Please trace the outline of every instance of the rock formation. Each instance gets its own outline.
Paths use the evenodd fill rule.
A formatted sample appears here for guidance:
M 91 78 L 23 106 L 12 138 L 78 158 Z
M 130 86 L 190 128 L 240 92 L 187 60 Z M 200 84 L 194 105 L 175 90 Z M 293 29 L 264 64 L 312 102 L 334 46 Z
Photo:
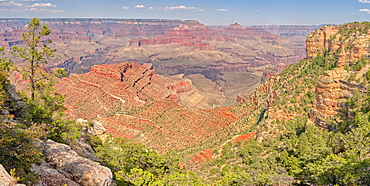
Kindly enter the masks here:
M 362 57 L 368 57 L 370 49 L 369 44 L 370 33 L 366 24 L 352 23 L 339 26 L 325 26 L 320 29 L 313 32 L 307 37 L 306 41 L 307 49 L 306 48 L 308 58 L 314 57 L 325 51 L 328 51 L 334 53 L 339 56 L 338 61 L 338 67 L 343 67 L 346 65 L 351 65 L 355 62 Z
M 200 144 L 206 140 L 215 141 L 217 135 L 227 135 L 229 132 L 228 125 L 237 119 L 229 111 L 229 109 L 204 109 L 205 107 L 212 108 L 212 101 L 203 93 L 199 91 L 193 86 L 191 81 L 187 79 L 182 75 L 170 77 L 164 77 L 155 73 L 150 64 L 140 65 L 137 63 L 127 63 L 111 65 L 98 65 L 93 67 L 89 73 L 79 75 L 75 74 L 67 78 L 62 79 L 56 87 L 57 91 L 65 95 L 65 104 L 68 109 L 66 112 L 76 118 L 94 119 L 100 122 L 105 129 L 107 134 L 111 134 L 115 137 L 126 137 L 146 144 L 161 152 L 165 152 L 168 148 L 181 149 Z M 192 108 L 204 108 L 202 109 L 190 109 Z
M 45 143 L 41 142 L 46 160 L 47 161 L 39 165 L 35 165 L 32 170 L 40 175 L 41 181 L 48 185 L 60 184 L 77 185 L 79 184 L 85 186 L 108 186 L 112 185 L 113 177 L 112 172 L 106 167 L 102 166 L 98 163 L 88 159 L 81 157 L 74 151 L 68 146 L 64 144 L 57 143 L 49 139 Z
M 249 48 L 256 53 L 255 55 L 263 59 L 272 64 L 284 63 L 285 64 L 290 64 L 300 60 L 300 59 L 304 58 L 304 54 L 300 53 L 296 48 L 295 44 L 276 34 L 273 34 L 267 31 L 260 28 L 252 27 L 244 27 L 237 23 L 228 26 L 220 30 L 220 33 L 225 36 L 236 39 L 238 43 L 244 46 Z
M 328 118 L 337 123 L 336 118 L 340 115 L 349 114 L 345 110 L 349 107 L 346 102 L 348 98 L 352 97 L 355 90 L 364 92 L 367 90 L 363 85 L 362 87 L 359 83 L 347 81 L 351 73 L 345 70 L 341 69 L 333 69 L 335 70 L 325 71 L 323 76 L 319 77 L 316 87 L 316 91 L 317 95 L 316 98 L 313 102 L 313 107 L 310 111 L 310 120 L 320 127 L 325 128 L 330 128 L 328 122 Z
M 17 181 L 8 174 L 8 173 L 0 163 L 0 186 L 26 186 L 22 184 L 17 184 Z
M 54 168 L 49 164 L 45 162 L 43 162 L 39 165 L 32 165 L 32 172 L 33 172 L 39 175 L 39 180 L 37 184 L 41 186 L 44 185 L 48 186 L 61 185 L 75 186 L 79 186 L 81 185 L 73 181 L 73 175 L 70 174 L 62 170 L 58 170 Z
M 39 19 L 42 23 L 48 25 L 52 31 L 51 35 L 47 39 L 53 40 L 52 48 L 57 49 L 56 56 L 49 60 L 49 67 L 65 68 L 70 73 L 85 73 L 89 71 L 91 66 L 102 64 L 113 64 L 125 61 L 136 61 L 141 64 L 148 62 L 152 63 L 159 74 L 170 75 L 183 74 L 191 79 L 196 87 L 209 95 L 216 95 L 218 102 L 214 106 L 229 106 L 235 104 L 237 95 L 245 92 L 249 92 L 260 83 L 264 66 L 271 64 L 275 65 L 281 63 L 290 64 L 302 58 L 301 52 L 290 46 L 295 44 L 277 35 L 272 34 L 259 28 L 246 28 L 238 24 L 232 25 L 220 31 L 216 31 L 196 21 L 145 19 Z M 4 46 L 23 45 L 21 40 L 23 29 L 13 25 L 11 30 L 0 34 L 0 41 L 2 40 Z M 207 81 L 212 81 L 210 85 L 206 88 L 201 84 Z M 22 65 L 21 61 L 14 60 L 17 65 Z M 19 23 L 26 22 L 22 18 Z M 248 86 L 242 83 L 248 81 Z M 237 77 L 231 74 L 238 73 Z
M 205 42 L 208 40 L 217 40 L 226 41 L 231 40 L 230 38 L 221 36 L 217 33 L 214 32 L 204 25 L 197 22 L 194 24 L 182 24 L 175 28 L 168 31 L 161 35 L 153 37 L 152 39 L 142 39 L 140 38 L 131 40 L 130 45 L 134 44 L 137 46 L 147 45 L 168 44 L 176 44 L 179 46 L 192 46 L 193 48 L 197 48 L 203 50 L 209 49 L 214 50 L 209 43 Z
M 186 107 L 205 108 L 211 107 L 212 101 L 205 95 L 198 91 L 192 84 L 192 82 L 181 75 L 166 78 L 155 73 L 150 64 L 140 65 L 137 63 L 127 63 L 111 65 L 99 65 L 92 67 L 90 72 L 82 75 L 73 75 L 68 78 L 61 81 L 57 87 L 58 92 L 65 94 L 71 94 L 81 98 L 85 97 L 86 99 L 77 100 L 67 97 L 65 101 L 71 110 L 76 110 L 88 119 L 94 117 L 98 114 L 101 116 L 107 115 L 104 113 L 110 113 L 121 110 L 120 105 L 127 108 L 135 108 L 142 105 L 156 100 L 160 100 L 166 98 L 170 98 Z M 96 110 L 92 111 L 81 104 L 89 100 Z M 123 73 L 120 68 L 127 65 L 130 67 Z M 76 112 L 76 117 L 81 117 Z M 79 109 L 84 106 L 86 109 Z M 78 109 L 73 108 L 75 105 Z
M 355 90 L 362 92 L 364 92 L 368 89 L 360 82 L 356 82 L 349 80 L 349 76 L 356 76 L 361 79 L 364 78 L 365 70 L 355 71 L 357 73 L 344 70 L 344 67 L 349 68 L 357 63 L 362 58 L 368 58 L 370 53 L 369 40 L 370 35 L 369 30 L 370 27 L 366 24 L 355 23 L 351 23 L 339 26 L 326 26 L 310 34 L 307 39 L 307 56 L 310 58 L 321 55 L 326 51 L 339 57 L 334 70 L 324 72 L 324 75 L 319 78 L 316 87 L 317 96 L 313 103 L 313 107 L 310 112 L 310 120 L 320 127 L 326 128 L 330 127 L 327 121 L 328 119 L 335 120 L 339 115 L 348 114 L 345 110 L 349 107 L 346 102 L 353 94 Z

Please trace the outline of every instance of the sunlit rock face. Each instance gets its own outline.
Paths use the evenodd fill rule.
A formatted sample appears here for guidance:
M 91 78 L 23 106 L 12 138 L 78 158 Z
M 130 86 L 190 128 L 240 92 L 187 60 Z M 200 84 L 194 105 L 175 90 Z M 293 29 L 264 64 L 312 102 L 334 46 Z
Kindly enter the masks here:
M 328 128 L 328 120 L 333 120 L 346 113 L 350 119 L 352 114 L 344 111 L 349 107 L 346 102 L 347 102 L 348 98 L 352 97 L 355 90 L 358 91 L 363 92 L 367 90 L 365 86 L 360 82 L 348 80 L 351 75 L 358 78 L 363 79 L 366 72 L 366 70 L 351 71 L 344 70 L 345 67 L 350 67 L 354 65 L 362 58 L 368 58 L 370 53 L 369 43 L 370 34 L 369 30 L 370 26 L 366 24 L 352 23 L 343 25 L 337 26 L 326 26 L 313 32 L 308 36 L 306 41 L 307 47 L 307 57 L 312 58 L 321 55 L 325 52 L 331 55 L 337 56 L 336 66 L 333 70 L 327 71 L 320 77 L 316 85 L 316 90 L 317 96 L 313 103 L 313 107 L 310 111 L 310 120 L 322 128 Z
M 89 73 L 83 74 L 74 74 L 67 78 L 63 78 L 56 86 L 56 90 L 61 94 L 66 95 L 65 104 L 68 109 L 67 113 L 75 118 L 79 118 L 94 119 L 100 122 L 106 130 L 106 134 L 110 134 L 116 137 L 125 137 L 145 144 L 161 152 L 171 149 L 182 149 L 194 145 L 198 145 L 207 140 L 216 140 L 217 135 L 227 136 L 231 130 L 227 127 L 237 118 L 229 110 L 231 108 L 213 109 L 213 100 L 207 95 L 199 91 L 192 85 L 192 81 L 181 75 L 166 77 L 156 74 L 151 64 L 142 64 L 126 62 L 121 64 L 109 65 L 98 65 L 93 67 Z

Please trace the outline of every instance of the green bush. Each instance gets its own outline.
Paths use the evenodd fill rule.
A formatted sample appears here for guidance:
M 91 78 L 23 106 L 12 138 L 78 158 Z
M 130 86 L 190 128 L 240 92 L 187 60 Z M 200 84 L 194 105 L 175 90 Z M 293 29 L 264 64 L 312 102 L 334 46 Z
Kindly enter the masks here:
M 22 129 L 20 129 L 3 122 L 0 122 L 0 162 L 8 172 L 12 169 L 15 169 L 16 176 L 22 178 L 19 180 L 23 183 L 32 182 L 37 182 L 38 176 L 30 172 L 31 164 L 41 163 L 42 159 L 42 155 L 41 150 L 34 146 L 34 135 L 32 132 Z

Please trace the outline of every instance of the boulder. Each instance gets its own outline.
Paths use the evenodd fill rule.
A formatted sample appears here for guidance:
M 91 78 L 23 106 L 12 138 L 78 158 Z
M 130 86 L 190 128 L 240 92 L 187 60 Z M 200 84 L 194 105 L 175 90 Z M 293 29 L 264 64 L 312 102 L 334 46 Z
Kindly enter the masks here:
M 34 164 L 32 166 L 31 171 L 39 175 L 39 181 L 36 185 L 43 186 L 50 186 L 61 185 L 76 186 L 80 186 L 76 182 L 72 181 L 73 177 L 72 175 L 61 170 L 58 170 L 51 167 L 51 165 L 46 162 L 42 162 L 39 166 Z
M 8 174 L 8 173 L 0 163 L 0 186 L 26 186 L 22 184 L 17 184 L 17 181 Z
M 84 132 L 97 136 L 98 136 L 102 135 L 106 133 L 106 129 L 103 126 L 99 121 L 95 121 L 94 119 L 90 125 L 88 121 L 89 120 L 85 120 L 81 118 L 77 118 L 79 119 L 76 119 L 76 123 L 84 127 L 85 127 L 86 130 Z
M 11 108 L 12 108 L 14 115 L 18 117 L 24 116 L 26 113 L 24 109 L 25 105 L 25 104 L 22 100 L 18 94 L 16 90 L 16 86 L 12 84 L 11 84 L 6 87 L 6 93 L 8 97 L 7 106 Z M 8 114 L 7 112 L 6 114 Z
M 86 186 L 108 186 L 112 185 L 113 177 L 112 173 L 110 169 L 101 165 L 100 164 L 89 159 L 84 158 L 80 156 L 73 150 L 67 145 L 55 142 L 49 139 L 45 142 L 44 147 L 44 154 L 48 163 L 52 165 L 57 169 L 63 170 L 67 173 L 72 175 L 73 181 L 81 185 Z
M 70 145 L 71 149 L 73 149 L 78 155 L 95 161 L 99 160 L 99 158 L 94 155 L 95 152 L 91 146 L 88 142 L 86 137 L 85 136 L 81 136 L 78 140 L 71 144 Z

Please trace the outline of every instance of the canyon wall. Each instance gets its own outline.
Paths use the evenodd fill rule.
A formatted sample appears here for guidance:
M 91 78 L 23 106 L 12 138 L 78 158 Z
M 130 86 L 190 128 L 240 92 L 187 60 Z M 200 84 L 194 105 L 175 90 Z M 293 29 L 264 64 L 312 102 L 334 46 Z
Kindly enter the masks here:
M 349 106 L 346 101 L 351 97 L 352 97 L 355 91 L 364 92 L 368 91 L 364 82 L 368 66 L 366 63 L 362 64 L 360 63 L 369 59 L 370 49 L 370 44 L 369 40 L 370 36 L 370 26 L 365 23 L 355 23 L 357 22 L 338 26 L 326 26 L 310 34 L 307 39 L 307 57 L 311 58 L 324 55 L 325 52 L 337 56 L 336 66 L 333 70 L 324 72 L 324 75 L 319 78 L 316 87 L 317 96 L 313 103 L 313 107 L 310 112 L 310 120 L 318 126 L 325 128 L 331 128 L 327 120 L 333 120 L 337 124 L 339 115 L 347 115 L 347 118 L 351 118 L 351 113 L 348 112 Z M 358 66 L 363 64 L 363 68 Z M 350 72 L 349 69 L 355 69 Z
M 181 75 L 170 77 L 164 77 L 156 74 L 150 64 L 141 65 L 137 63 L 130 63 L 128 62 L 119 64 L 93 66 L 89 72 L 84 74 L 76 74 L 72 75 L 68 78 L 63 78 L 56 86 L 56 90 L 61 94 L 66 95 L 65 104 L 68 110 L 65 112 L 76 118 L 82 118 L 99 120 L 107 130 L 107 133 L 117 137 L 126 137 L 145 144 L 161 152 L 165 152 L 168 148 L 181 149 L 198 145 L 206 141 L 216 141 L 218 135 L 226 135 L 230 133 L 228 125 L 236 119 L 234 115 L 229 112 L 229 109 L 205 109 L 212 108 L 212 99 L 195 88 L 190 80 Z

